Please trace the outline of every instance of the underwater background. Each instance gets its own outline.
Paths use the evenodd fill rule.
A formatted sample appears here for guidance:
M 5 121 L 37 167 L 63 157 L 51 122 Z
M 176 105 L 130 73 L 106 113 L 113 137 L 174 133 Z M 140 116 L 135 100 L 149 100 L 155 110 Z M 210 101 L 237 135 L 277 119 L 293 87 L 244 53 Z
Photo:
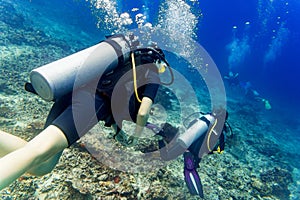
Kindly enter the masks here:
M 29 73 L 33 69 L 98 43 L 107 35 L 119 33 L 142 26 L 148 28 L 161 27 L 171 38 L 175 38 L 177 51 L 188 55 L 189 50 L 186 38 L 191 37 L 205 48 L 217 65 L 222 77 L 228 76 L 229 72 L 238 73 L 239 83 L 233 86 L 224 78 L 229 116 L 229 122 L 233 130 L 233 137 L 227 138 L 225 153 L 209 155 L 203 158 L 198 169 L 202 181 L 205 199 L 300 199 L 300 154 L 299 150 L 300 130 L 299 100 L 300 96 L 300 69 L 297 60 L 300 54 L 300 1 L 264 0 L 245 1 L 241 0 L 185 0 L 159 0 L 155 1 L 145 0 L 138 1 L 130 0 L 70 0 L 66 1 L 56 0 L 49 1 L 35 0 L 0 0 L 0 129 L 29 140 L 42 130 L 51 104 L 34 95 L 24 91 L 24 83 L 29 80 Z M 1 199 L 199 199 L 190 195 L 184 183 L 182 156 L 157 170 L 140 173 L 133 173 L 116 170 L 94 159 L 85 148 L 84 140 L 65 150 L 61 160 L 52 173 L 41 178 L 25 175 L 20 178 L 9 187 L 0 192 Z M 188 78 L 195 91 L 204 112 L 210 111 L 210 100 L 204 83 L 195 76 L 191 67 L 182 67 L 189 64 L 179 58 L 169 54 L 170 64 Z M 157 100 L 168 112 L 168 122 L 180 126 L 179 113 L 196 110 L 193 104 L 182 109 L 170 94 L 169 100 L 159 96 Z M 251 88 L 258 92 L 261 98 L 269 101 L 271 109 L 265 107 L 264 102 L 246 96 L 246 82 L 251 82 Z M 186 94 L 185 88 L 178 87 L 177 99 Z M 101 128 L 102 136 L 109 138 L 110 130 Z M 149 141 L 145 140 L 138 148 L 144 148 Z

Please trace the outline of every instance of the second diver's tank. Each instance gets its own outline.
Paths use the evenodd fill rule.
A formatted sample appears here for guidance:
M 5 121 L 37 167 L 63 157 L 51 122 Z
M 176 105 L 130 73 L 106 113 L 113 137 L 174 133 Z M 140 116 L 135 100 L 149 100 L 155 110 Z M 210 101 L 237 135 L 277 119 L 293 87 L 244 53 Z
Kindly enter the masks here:
M 177 141 L 183 148 L 188 149 L 194 141 L 196 141 L 202 134 L 206 133 L 209 127 L 209 124 L 213 124 L 215 122 L 215 118 L 214 116 L 210 114 L 206 114 L 200 118 L 195 120 L 191 126 L 182 134 L 177 138 Z

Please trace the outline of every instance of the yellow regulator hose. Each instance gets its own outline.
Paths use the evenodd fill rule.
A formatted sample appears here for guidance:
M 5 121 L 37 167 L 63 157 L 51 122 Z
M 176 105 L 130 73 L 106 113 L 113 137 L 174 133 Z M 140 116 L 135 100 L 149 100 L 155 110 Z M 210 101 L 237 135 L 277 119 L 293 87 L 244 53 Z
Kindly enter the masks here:
M 134 89 L 135 95 L 137 99 L 140 103 L 142 102 L 138 95 L 137 86 L 136 70 L 135 60 L 133 51 L 131 54 L 132 64 L 133 75 Z

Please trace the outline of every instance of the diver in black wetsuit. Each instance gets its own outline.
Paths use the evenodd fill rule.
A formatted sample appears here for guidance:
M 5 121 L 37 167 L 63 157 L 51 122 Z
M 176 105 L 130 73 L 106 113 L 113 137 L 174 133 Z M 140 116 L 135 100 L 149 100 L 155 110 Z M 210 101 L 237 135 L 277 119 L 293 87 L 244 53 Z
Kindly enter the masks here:
M 226 79 L 230 86 L 238 86 L 240 82 L 239 79 L 239 73 L 235 73 L 235 75 L 231 70 L 226 77 L 225 75 L 224 78 L 225 79 Z
M 184 134 L 188 134 L 195 139 L 191 144 L 188 148 L 184 148 L 178 141 L 179 136 L 178 132 L 178 128 L 174 127 L 167 123 L 164 126 L 157 134 L 163 137 L 163 140 L 159 140 L 159 145 L 161 156 L 164 160 L 169 160 L 174 159 L 183 153 L 184 161 L 184 173 L 185 181 L 189 190 L 191 194 L 198 195 L 203 198 L 203 192 L 201 180 L 198 173 L 196 169 L 198 168 L 202 157 L 206 154 L 218 153 L 222 154 L 225 148 L 225 133 L 231 132 L 232 137 L 232 131 L 230 126 L 226 120 L 228 119 L 228 113 L 226 110 L 225 115 L 225 122 L 223 128 L 219 134 L 215 132 L 215 127 L 218 120 L 210 121 L 207 116 L 212 114 L 204 115 L 198 119 L 193 120 L 188 126 L 186 131 Z M 200 136 L 196 138 L 192 136 L 192 132 L 188 131 L 192 129 L 197 132 L 197 130 L 201 132 Z M 224 114 L 218 113 L 217 115 L 213 114 L 216 119 Z M 152 125 L 147 125 L 148 128 L 154 129 Z M 158 130 L 157 126 L 155 129 Z M 197 123 L 200 121 L 202 123 Z
M 258 102 L 262 102 L 263 103 L 266 110 L 270 110 L 272 107 L 269 101 L 269 100 L 266 99 L 261 97 L 259 93 L 254 89 L 252 85 L 249 81 L 245 82 L 239 80 L 239 73 L 233 73 L 231 70 L 227 76 L 224 76 L 224 79 L 227 80 L 228 84 L 231 86 L 235 86 L 239 87 L 244 90 L 245 97 L 250 100 L 254 100 Z
M 160 83 L 158 72 L 159 65 L 163 65 L 167 63 L 161 50 L 153 46 L 145 48 L 132 48 L 131 61 L 127 61 L 118 66 L 114 71 L 106 71 L 97 84 L 88 84 L 56 100 L 49 114 L 44 130 L 29 142 L 0 130 L 0 190 L 6 187 L 24 173 L 28 172 L 34 175 L 43 175 L 51 172 L 57 163 L 64 149 L 68 147 L 74 143 L 87 132 L 100 120 L 104 120 L 108 126 L 115 124 L 118 126 L 118 133 L 122 128 L 121 124 L 122 120 L 130 119 L 136 122 L 135 134 L 139 135 L 145 126 L 155 96 Z M 129 66 L 136 67 L 135 78 L 133 73 L 127 73 Z M 32 92 L 35 92 L 29 83 L 26 88 Z M 112 96 L 115 93 L 120 96 L 113 101 Z M 129 114 L 125 112 L 129 108 L 130 110 Z M 116 49 L 116 53 L 121 51 Z M 127 142 L 132 143 L 129 139 Z

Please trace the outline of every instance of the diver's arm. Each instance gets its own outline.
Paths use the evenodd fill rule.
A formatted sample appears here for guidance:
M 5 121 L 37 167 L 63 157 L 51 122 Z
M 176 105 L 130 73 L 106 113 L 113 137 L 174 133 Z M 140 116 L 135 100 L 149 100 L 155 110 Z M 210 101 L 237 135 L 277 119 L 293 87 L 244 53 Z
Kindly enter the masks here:
M 150 110 L 153 103 L 153 101 L 148 97 L 143 97 L 142 100 L 137 116 L 135 132 L 136 136 L 140 136 L 141 132 L 142 134 L 143 129 L 145 126 L 147 122 L 149 115 Z

